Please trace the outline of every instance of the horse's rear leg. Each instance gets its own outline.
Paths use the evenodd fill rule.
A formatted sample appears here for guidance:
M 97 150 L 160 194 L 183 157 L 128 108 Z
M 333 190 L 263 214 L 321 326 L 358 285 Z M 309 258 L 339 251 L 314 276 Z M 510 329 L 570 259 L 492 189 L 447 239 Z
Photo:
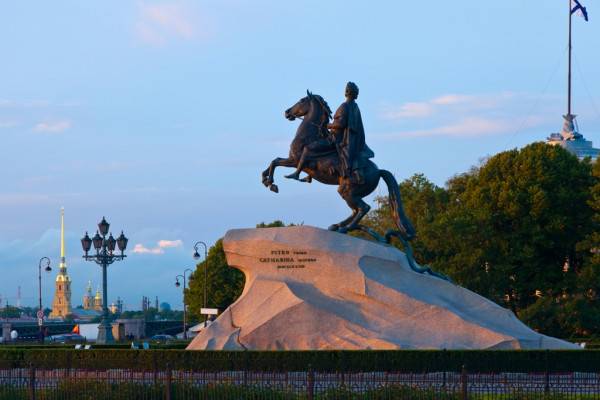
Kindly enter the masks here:
M 352 215 L 338 224 L 334 225 L 329 229 L 336 227 L 336 229 L 331 229 L 343 233 L 360 228 L 359 227 L 359 223 L 362 219 L 370 210 L 370 206 L 351 190 L 351 185 L 349 180 L 345 180 L 338 189 L 339 193 L 353 211 Z
M 328 227 L 328 230 L 335 231 L 339 231 L 343 228 L 351 221 L 352 221 L 358 212 L 357 208 L 352 210 L 353 211 L 351 215 L 347 218 L 340 222 L 336 224 L 334 224 Z
M 371 207 L 359 197 L 355 197 L 350 201 L 346 200 L 349 206 L 353 205 L 356 207 L 356 211 L 353 215 L 353 218 L 344 226 L 337 230 L 342 233 L 348 232 L 360 228 L 359 223 L 362 219 L 369 211 Z

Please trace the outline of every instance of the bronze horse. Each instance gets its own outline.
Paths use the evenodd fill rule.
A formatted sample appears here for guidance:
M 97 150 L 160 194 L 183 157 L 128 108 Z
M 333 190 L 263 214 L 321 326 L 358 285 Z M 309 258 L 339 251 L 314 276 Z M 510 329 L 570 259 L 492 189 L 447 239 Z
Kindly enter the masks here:
M 331 111 L 324 99 L 320 96 L 307 91 L 307 95 L 285 111 L 285 116 L 290 122 L 298 118 L 303 118 L 292 141 L 288 158 L 276 158 L 262 174 L 262 183 L 273 191 L 278 193 L 278 188 L 274 181 L 274 172 L 277 167 L 291 167 L 296 168 L 305 146 L 319 144 L 317 152 L 306 157 L 302 169 L 308 176 L 304 181 L 309 182 L 313 179 L 325 184 L 338 186 L 338 192 L 352 210 L 352 214 L 341 222 L 331 225 L 328 229 L 344 233 L 359 229 L 363 230 L 371 234 L 376 235 L 372 230 L 360 225 L 360 221 L 369 211 L 370 207 L 363 199 L 375 190 L 381 178 L 385 181 L 388 188 L 390 206 L 397 230 L 388 232 L 384 239 L 379 235 L 379 239 L 389 242 L 392 236 L 399 237 L 405 244 L 415 236 L 415 230 L 405 214 L 403 208 L 398 183 L 394 177 L 389 171 L 380 169 L 370 160 L 366 160 L 366 166 L 363 171 L 363 180 L 359 183 L 349 178 L 345 178 L 340 175 L 340 162 L 333 138 L 328 140 L 329 134 L 327 126 L 331 117 Z

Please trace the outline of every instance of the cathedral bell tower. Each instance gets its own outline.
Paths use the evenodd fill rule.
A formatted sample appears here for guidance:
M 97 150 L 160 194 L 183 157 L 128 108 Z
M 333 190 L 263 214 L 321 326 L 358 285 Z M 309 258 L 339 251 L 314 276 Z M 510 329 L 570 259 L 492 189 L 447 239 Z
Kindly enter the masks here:
M 64 207 L 61 210 L 61 233 L 60 266 L 58 274 L 55 283 L 55 293 L 52 305 L 52 311 L 50 315 L 51 318 L 63 318 L 72 313 L 71 302 L 71 280 L 67 273 L 65 254 L 64 227 Z
M 93 303 L 94 299 L 92 295 L 92 288 L 91 281 L 88 281 L 88 285 L 86 289 L 86 292 L 83 298 L 83 309 L 88 310 L 95 308 Z

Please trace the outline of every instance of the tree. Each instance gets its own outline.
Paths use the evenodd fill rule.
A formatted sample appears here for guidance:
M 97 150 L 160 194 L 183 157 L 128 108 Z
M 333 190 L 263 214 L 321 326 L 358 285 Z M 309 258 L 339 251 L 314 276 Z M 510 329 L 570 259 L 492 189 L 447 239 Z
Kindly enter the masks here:
M 587 337 L 600 331 L 600 162 L 596 161 L 592 169 L 592 184 L 590 190 L 590 199 L 588 204 L 593 215 L 589 221 L 591 228 L 589 234 L 578 243 L 576 253 L 580 263 L 569 270 L 568 274 L 572 283 L 553 303 L 561 305 L 555 306 L 556 312 L 552 314 L 539 307 L 531 307 L 526 309 L 522 316 L 523 320 L 529 323 L 533 323 L 545 332 L 550 332 L 553 326 L 559 326 L 563 336 Z M 540 322 L 536 320 L 542 312 L 548 314 L 552 317 Z
M 223 240 L 219 239 L 209 250 L 207 259 L 197 264 L 196 269 L 190 276 L 189 286 L 186 290 L 184 296 L 185 304 L 187 304 L 190 314 L 200 319 L 204 319 L 199 310 L 204 306 L 204 269 L 206 266 L 207 282 L 206 290 L 207 294 L 207 307 L 216 308 L 222 311 L 234 302 L 241 294 L 244 288 L 245 278 L 243 273 L 237 269 L 228 266 L 223 248 Z M 263 222 L 257 225 L 257 228 L 282 227 L 286 225 L 280 221 L 275 221 L 267 224 Z
M 433 241 L 449 255 L 442 265 L 435 265 L 450 274 L 460 283 L 497 301 L 508 298 L 508 305 L 517 312 L 536 302 L 539 294 L 557 298 L 574 283 L 570 275 L 562 271 L 567 260 L 573 272 L 581 268 L 581 258 L 576 249 L 577 243 L 591 231 L 591 212 L 588 202 L 590 195 L 591 174 L 589 163 L 582 162 L 562 148 L 539 143 L 535 143 L 518 150 L 506 151 L 492 157 L 480 167 L 449 181 L 448 188 L 450 199 L 448 209 L 437 223 L 438 231 L 446 236 Z

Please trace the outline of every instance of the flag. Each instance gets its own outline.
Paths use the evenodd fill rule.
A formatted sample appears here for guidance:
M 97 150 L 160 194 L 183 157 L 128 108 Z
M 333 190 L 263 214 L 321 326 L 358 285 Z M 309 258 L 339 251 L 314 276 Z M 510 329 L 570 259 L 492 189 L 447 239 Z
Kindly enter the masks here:
M 588 15 L 586 7 L 583 7 L 579 1 L 580 0 L 571 0 L 572 9 L 571 10 L 571 14 L 573 14 L 577 13 L 577 14 L 585 19 L 585 21 L 588 21 Z

